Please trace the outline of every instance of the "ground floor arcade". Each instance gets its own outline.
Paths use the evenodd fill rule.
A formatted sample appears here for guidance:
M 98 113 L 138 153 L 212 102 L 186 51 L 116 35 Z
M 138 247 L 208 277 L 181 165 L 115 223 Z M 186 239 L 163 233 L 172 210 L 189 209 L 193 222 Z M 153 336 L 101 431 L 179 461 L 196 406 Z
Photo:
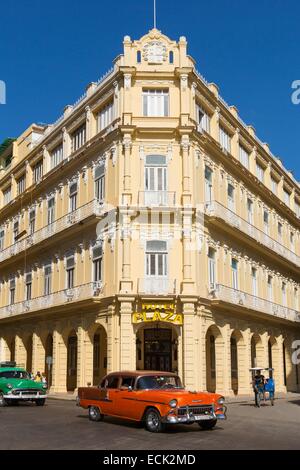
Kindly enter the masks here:
M 180 306 L 176 304 L 178 315 L 173 317 L 161 309 L 162 304 L 166 308 L 166 302 L 160 303 L 151 301 L 152 313 L 148 303 L 146 315 L 139 315 L 135 312 L 140 309 L 131 298 L 124 298 L 118 302 L 92 313 L 80 311 L 71 314 L 67 312 L 54 319 L 46 318 L 0 324 L 0 360 L 13 360 L 35 374 L 38 370 L 46 373 L 51 392 L 75 392 L 79 386 L 97 385 L 104 373 L 119 370 L 149 369 L 174 371 L 179 374 L 187 388 L 220 392 L 226 395 L 251 393 L 249 368 L 253 366 L 273 367 L 277 391 L 300 391 L 298 369 L 292 362 L 292 344 L 299 332 L 292 325 L 248 318 L 227 312 L 216 312 L 196 302 L 181 302 Z

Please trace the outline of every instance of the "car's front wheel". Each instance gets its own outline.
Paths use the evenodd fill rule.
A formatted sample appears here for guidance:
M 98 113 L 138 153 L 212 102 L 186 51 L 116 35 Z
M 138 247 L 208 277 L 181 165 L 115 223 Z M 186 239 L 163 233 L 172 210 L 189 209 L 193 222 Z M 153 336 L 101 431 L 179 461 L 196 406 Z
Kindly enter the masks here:
M 155 408 L 151 408 L 149 409 L 148 409 L 145 415 L 145 425 L 146 429 L 150 432 L 158 433 L 163 431 L 165 427 L 164 423 L 162 423 L 160 414 Z
M 0 394 L 0 407 L 3 407 L 7 405 L 7 402 L 5 398 L 4 397 L 3 393 L 1 391 Z
M 104 416 L 100 411 L 98 407 L 94 406 L 90 406 L 89 409 L 89 419 L 92 421 L 99 421 L 103 420 Z
M 38 399 L 36 400 L 35 401 L 36 405 L 39 406 L 44 406 L 45 402 L 45 399 Z
M 212 419 L 212 420 L 200 422 L 197 424 L 204 430 L 209 430 L 215 427 L 217 420 L 216 419 Z

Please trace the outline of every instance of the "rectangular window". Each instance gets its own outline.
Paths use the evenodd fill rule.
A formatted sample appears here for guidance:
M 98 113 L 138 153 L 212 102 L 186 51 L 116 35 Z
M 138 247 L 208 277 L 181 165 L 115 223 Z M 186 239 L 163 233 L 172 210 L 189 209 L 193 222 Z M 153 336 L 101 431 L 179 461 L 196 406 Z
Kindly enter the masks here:
M 114 119 L 114 111 L 113 102 L 110 102 L 100 110 L 97 116 L 98 129 L 98 133 L 99 132 L 107 127 Z
M 32 299 L 32 273 L 26 273 L 25 278 L 25 297 L 27 301 Z
M 67 273 L 66 279 L 67 289 L 71 289 L 74 287 L 74 283 L 75 265 L 75 256 L 73 255 L 66 257 L 66 275 Z
M 290 206 L 290 193 L 288 191 L 284 189 L 283 191 L 284 197 L 284 203 L 288 206 Z
M 147 90 L 143 90 L 143 115 L 151 117 L 151 116 L 156 117 L 169 116 L 169 91 L 162 89 L 149 89 Z
M 253 226 L 253 202 L 249 197 L 247 200 L 247 217 L 248 223 L 252 224 Z
M 77 209 L 77 198 L 78 186 L 77 181 L 74 182 L 69 184 L 69 209 L 71 213 Z
M 271 178 L 271 187 L 272 191 L 276 196 L 278 193 L 278 184 L 276 180 L 272 177 Z
M 264 182 L 264 169 L 260 164 L 256 163 L 256 175 L 258 179 L 262 182 Z
M 102 261 L 103 255 L 102 246 L 97 246 L 93 248 L 92 256 L 93 264 L 93 282 L 97 282 L 102 280 Z
M 240 163 L 248 169 L 249 169 L 249 153 L 243 148 L 245 147 L 240 146 L 239 149 L 239 157 Z
M 146 158 L 145 171 L 144 169 L 145 192 L 145 201 L 144 201 L 146 205 L 161 205 L 167 203 L 167 165 L 165 156 L 153 155 L 148 155 Z
M 164 241 L 148 241 L 146 249 L 146 276 L 157 277 L 167 277 L 167 243 Z
M 44 268 L 44 295 L 48 295 L 51 294 L 52 274 L 52 270 L 51 265 L 46 265 Z
M 252 283 L 252 294 L 253 296 L 257 296 L 257 270 L 254 268 L 253 267 L 251 271 Z
M 228 183 L 227 191 L 228 201 L 228 207 L 231 211 L 235 212 L 235 196 L 234 198 L 235 192 L 234 187 L 232 184 Z
M 209 278 L 209 289 L 215 289 L 216 281 L 216 259 L 215 261 L 216 254 L 215 250 L 211 248 L 209 248 L 208 257 Z
M 72 135 L 71 137 L 72 143 L 72 152 L 76 151 L 78 149 L 83 145 L 85 144 L 86 140 L 86 125 L 85 123 L 77 129 Z
M 18 181 L 17 179 L 17 194 L 19 195 L 25 191 L 26 183 L 26 179 L 24 174 Z
M 55 168 L 58 165 L 62 162 L 63 158 L 63 147 L 61 143 L 60 145 L 55 148 L 51 153 L 50 155 L 51 165 L 51 169 Z
M 105 164 L 101 164 L 96 166 L 94 175 L 95 187 L 95 195 L 96 199 L 100 202 L 103 202 L 105 197 Z
M 55 200 L 53 196 L 52 198 L 48 200 L 48 213 L 47 211 L 48 225 L 49 225 L 53 223 L 55 219 Z
M 232 259 L 231 267 L 232 269 L 232 287 L 237 290 L 238 288 L 238 262 L 236 259 Z
M 43 162 L 41 159 L 33 168 L 33 179 L 34 183 L 38 183 L 42 179 L 43 175 Z
M 294 249 L 294 245 L 295 237 L 293 232 L 290 232 L 290 245 L 292 249 Z
M 267 234 L 269 234 L 269 214 L 267 210 L 264 210 L 263 214 L 264 228 L 264 232 Z
M 11 279 L 10 282 L 9 286 L 10 292 L 10 297 L 9 302 L 10 304 L 14 304 L 15 302 L 15 290 L 16 288 L 15 283 L 15 279 Z
M 212 201 L 213 195 L 212 196 L 213 188 L 213 172 L 210 167 L 206 166 L 205 167 L 205 203 L 209 203 Z
M 268 275 L 268 299 L 271 303 L 273 300 L 273 280 L 272 276 Z
M 4 248 L 4 242 L 5 232 L 4 230 L 0 230 L 0 250 L 1 252 Z
M 11 186 L 9 187 L 5 190 L 3 192 L 4 200 L 4 204 L 8 204 L 11 200 L 12 195 L 11 192 Z
M 283 227 L 281 223 L 279 221 L 278 223 L 278 237 L 281 242 L 282 238 L 282 233 Z
M 210 133 L 210 117 L 200 105 L 196 105 L 196 117 L 198 125 L 200 132 L 204 131 L 208 133 Z
M 282 283 L 282 305 L 285 306 L 286 306 L 287 301 L 286 294 L 286 285 L 283 281 Z
M 35 209 L 32 209 L 29 213 L 29 234 L 32 235 L 34 233 L 35 229 L 36 212 Z
M 294 309 L 298 311 L 299 311 L 299 304 L 298 293 L 298 289 L 296 288 L 294 288 Z
M 231 139 L 229 134 L 220 126 L 219 136 L 220 142 L 221 147 L 229 152 L 231 151 Z
M 18 240 L 17 239 L 19 232 L 19 220 L 15 220 L 13 224 L 13 241 L 14 243 Z

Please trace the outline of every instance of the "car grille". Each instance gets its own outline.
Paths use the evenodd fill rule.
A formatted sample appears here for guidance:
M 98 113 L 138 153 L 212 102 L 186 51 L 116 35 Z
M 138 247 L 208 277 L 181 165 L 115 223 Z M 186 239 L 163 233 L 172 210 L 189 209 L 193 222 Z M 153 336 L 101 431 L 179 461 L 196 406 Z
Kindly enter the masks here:
M 23 396 L 28 395 L 33 395 L 37 393 L 38 392 L 42 392 L 41 389 L 17 389 L 12 391 L 12 393 L 15 395 L 20 395 L 22 393 Z
M 192 406 L 188 406 L 180 407 L 178 410 L 178 416 L 182 416 L 190 413 L 194 415 L 205 415 L 212 414 L 213 412 L 213 408 L 211 405 L 195 406 L 190 405 Z

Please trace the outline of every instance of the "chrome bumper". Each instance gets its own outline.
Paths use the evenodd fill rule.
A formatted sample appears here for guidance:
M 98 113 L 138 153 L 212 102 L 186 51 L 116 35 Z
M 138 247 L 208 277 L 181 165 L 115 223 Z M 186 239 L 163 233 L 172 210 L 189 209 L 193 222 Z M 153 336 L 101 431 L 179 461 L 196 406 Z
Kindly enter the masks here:
M 32 400 L 41 399 L 45 399 L 47 395 L 45 394 L 38 394 L 40 393 L 32 394 L 26 394 L 22 395 L 21 391 L 20 394 L 6 394 L 3 396 L 5 399 L 14 400 Z
M 190 424 L 197 423 L 202 421 L 219 420 L 223 420 L 227 419 L 226 413 L 227 409 L 224 405 L 222 408 L 222 413 L 215 413 L 213 410 L 211 414 L 195 415 L 190 413 L 180 416 L 177 415 L 175 410 L 172 409 L 165 417 L 162 417 L 162 422 L 169 424 Z

